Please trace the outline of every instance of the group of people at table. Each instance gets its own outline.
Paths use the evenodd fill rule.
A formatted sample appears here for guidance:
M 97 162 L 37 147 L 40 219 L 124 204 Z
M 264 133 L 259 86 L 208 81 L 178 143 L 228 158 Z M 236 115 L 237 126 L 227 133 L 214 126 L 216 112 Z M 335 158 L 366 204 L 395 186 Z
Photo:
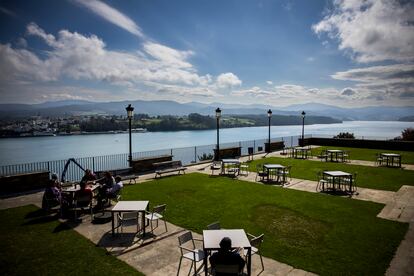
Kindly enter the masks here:
M 106 200 L 113 198 L 116 198 L 123 186 L 122 179 L 118 176 L 114 178 L 110 172 L 104 172 L 104 177 L 97 179 L 96 175 L 89 169 L 86 169 L 84 175 L 79 183 L 67 188 L 62 186 L 62 184 L 59 180 L 57 174 L 53 173 L 50 180 L 48 182 L 42 200 L 42 209 L 48 209 L 59 204 L 63 212 L 73 206 L 73 203 L 76 199 L 81 198 L 91 201 L 95 195 L 98 202 L 96 208 L 101 208 Z

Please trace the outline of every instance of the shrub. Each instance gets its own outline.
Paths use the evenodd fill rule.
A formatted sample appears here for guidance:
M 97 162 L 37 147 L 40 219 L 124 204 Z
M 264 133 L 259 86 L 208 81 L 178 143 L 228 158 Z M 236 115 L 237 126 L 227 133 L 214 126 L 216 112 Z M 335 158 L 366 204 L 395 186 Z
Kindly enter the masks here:
M 212 160 L 213 158 L 213 154 L 209 153 L 211 154 L 202 153 L 204 154 L 200 156 L 198 156 L 199 161 L 201 161 Z
M 402 140 L 407 141 L 414 141 L 414 128 L 407 128 L 403 130 L 401 136 L 402 136 Z
M 342 138 L 355 139 L 355 137 L 353 133 L 343 132 L 342 132 L 337 135 L 332 138 Z

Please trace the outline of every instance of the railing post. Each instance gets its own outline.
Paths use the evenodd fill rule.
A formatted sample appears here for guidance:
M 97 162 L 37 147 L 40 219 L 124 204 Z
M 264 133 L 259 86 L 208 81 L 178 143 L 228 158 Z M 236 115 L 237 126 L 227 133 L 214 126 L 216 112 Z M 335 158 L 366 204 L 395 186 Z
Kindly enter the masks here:
M 92 157 L 92 171 L 95 172 L 95 157 Z
M 194 150 L 194 163 L 197 163 L 197 148 L 195 145 Z
M 256 144 L 254 139 L 253 141 L 253 153 L 257 152 L 256 151 Z
M 173 149 L 171 147 L 170 152 L 171 157 L 173 154 Z
M 50 163 L 48 160 L 47 165 L 47 169 L 50 174 Z

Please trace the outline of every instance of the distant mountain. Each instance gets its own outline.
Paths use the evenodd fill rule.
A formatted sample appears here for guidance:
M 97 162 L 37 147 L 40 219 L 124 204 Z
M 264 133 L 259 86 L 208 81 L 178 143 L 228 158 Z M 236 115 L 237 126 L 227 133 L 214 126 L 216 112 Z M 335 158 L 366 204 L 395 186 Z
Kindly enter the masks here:
M 142 101 L 96 102 L 92 102 L 76 100 L 65 100 L 67 101 L 49 102 L 31 105 L 25 104 L 0 104 L 0 118 L 31 116 L 35 115 L 50 116 L 79 115 L 105 114 L 126 115 L 125 107 L 131 103 L 135 108 L 134 113 L 141 113 L 153 116 L 160 115 L 187 115 L 191 113 L 198 113 L 204 115 L 214 115 L 217 107 L 221 107 L 223 116 L 228 115 L 244 115 L 265 114 L 270 107 L 275 115 L 290 115 L 299 116 L 302 110 L 306 112 L 307 116 L 319 116 L 330 117 L 340 120 L 397 120 L 414 114 L 414 107 L 392 107 L 388 106 L 353 108 L 344 108 L 335 106 L 316 103 L 298 104 L 285 107 L 274 107 L 257 104 L 248 105 L 215 103 L 207 104 L 195 102 L 181 103 L 173 101 L 162 100 L 156 101 Z

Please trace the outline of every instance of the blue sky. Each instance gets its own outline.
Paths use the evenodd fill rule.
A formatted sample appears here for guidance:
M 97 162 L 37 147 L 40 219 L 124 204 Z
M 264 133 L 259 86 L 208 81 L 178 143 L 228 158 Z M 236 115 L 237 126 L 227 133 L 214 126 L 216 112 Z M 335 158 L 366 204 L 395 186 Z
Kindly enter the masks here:
M 93 101 L 142 100 L 163 100 L 234 103 L 245 104 L 265 104 L 276 106 L 313 102 L 337 105 L 345 107 L 389 105 L 414 105 L 414 8 L 413 1 L 374 0 L 296 1 L 207 1 L 203 0 L 183 1 L 154 0 L 120 1 L 75 0 L 61 1 L 0 1 L 0 103 L 32 103 L 70 99 L 79 99 Z

